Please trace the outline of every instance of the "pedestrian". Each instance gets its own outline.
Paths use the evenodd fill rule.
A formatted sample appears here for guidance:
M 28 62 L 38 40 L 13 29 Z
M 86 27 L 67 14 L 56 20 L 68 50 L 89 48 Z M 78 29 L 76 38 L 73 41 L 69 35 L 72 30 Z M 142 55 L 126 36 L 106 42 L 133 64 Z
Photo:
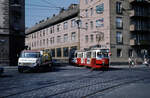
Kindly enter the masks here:
M 135 62 L 133 58 L 131 57 L 130 56 L 128 60 L 129 64 L 129 68 L 134 67 L 135 66 Z
M 137 58 L 135 58 L 134 61 L 134 66 L 138 65 L 137 64 Z
M 130 68 L 132 64 L 132 60 L 130 56 L 128 60 L 129 65 L 129 69 Z
M 143 64 L 147 66 L 148 68 L 149 66 L 149 59 L 148 58 L 144 58 L 144 60 Z

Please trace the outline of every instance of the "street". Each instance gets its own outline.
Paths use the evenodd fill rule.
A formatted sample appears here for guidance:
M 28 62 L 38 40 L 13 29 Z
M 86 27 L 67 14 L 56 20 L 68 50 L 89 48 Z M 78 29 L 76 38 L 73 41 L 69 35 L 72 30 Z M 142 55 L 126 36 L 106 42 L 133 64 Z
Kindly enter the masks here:
M 68 65 L 66 66 L 57 67 L 51 72 L 44 72 L 34 73 L 36 72 L 18 73 L 18 72 L 16 67 L 9 68 L 5 68 L 5 70 L 2 76 L 0 76 L 0 98 L 150 98 L 150 68 L 144 67 L 138 67 L 129 69 L 128 67 L 120 67 L 122 68 L 113 67 L 108 70 L 91 70 L 90 68 L 82 67 L 77 67 Z

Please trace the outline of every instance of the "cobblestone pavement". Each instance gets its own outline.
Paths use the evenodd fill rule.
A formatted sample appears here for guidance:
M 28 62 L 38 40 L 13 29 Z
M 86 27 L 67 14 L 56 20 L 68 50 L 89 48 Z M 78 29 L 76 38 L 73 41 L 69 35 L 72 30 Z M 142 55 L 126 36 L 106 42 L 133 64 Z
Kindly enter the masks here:
M 17 72 L 17 68 L 5 68 L 5 72 L 4 73 L 0 78 L 0 98 L 52 98 L 102 98 L 110 98 L 108 97 L 103 96 L 105 95 L 113 90 L 119 89 L 119 88 L 128 86 L 134 83 L 150 80 L 150 68 L 144 67 L 139 67 L 130 69 L 126 67 L 125 68 L 121 67 L 117 68 L 116 66 L 113 68 L 108 69 L 110 70 L 92 70 L 88 68 L 83 67 L 67 66 L 63 66 L 61 67 L 56 67 L 54 71 L 50 72 L 45 72 L 35 73 L 31 72 L 25 73 L 21 73 L 21 74 Z

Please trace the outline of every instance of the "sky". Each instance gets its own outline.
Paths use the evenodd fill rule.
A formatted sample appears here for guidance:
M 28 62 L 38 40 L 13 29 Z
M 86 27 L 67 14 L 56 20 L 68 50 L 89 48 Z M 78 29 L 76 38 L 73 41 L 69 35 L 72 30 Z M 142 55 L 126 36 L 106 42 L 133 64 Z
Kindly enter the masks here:
M 31 27 L 35 25 L 35 23 L 37 23 L 41 20 L 46 19 L 48 17 L 52 17 L 53 14 L 56 14 L 57 15 L 62 7 L 67 8 L 68 8 L 69 5 L 74 3 L 77 4 L 79 3 L 79 0 L 25 0 L 25 21 L 26 27 L 30 28 Z

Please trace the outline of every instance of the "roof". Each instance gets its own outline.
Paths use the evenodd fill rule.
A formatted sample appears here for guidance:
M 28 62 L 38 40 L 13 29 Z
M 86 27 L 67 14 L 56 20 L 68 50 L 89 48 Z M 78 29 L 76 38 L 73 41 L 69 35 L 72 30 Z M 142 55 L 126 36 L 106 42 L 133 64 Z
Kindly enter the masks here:
M 21 52 L 40 52 L 40 50 L 24 50 Z
M 55 16 L 53 16 L 53 17 L 48 19 L 44 21 L 42 21 L 38 24 L 37 24 L 34 26 L 30 28 L 25 31 L 25 34 L 29 34 L 40 30 L 48 27 L 56 24 L 69 19 L 74 17 L 78 16 L 79 12 L 79 5 L 77 4 L 74 4 L 70 5 L 70 7 L 66 10 L 61 11 L 63 10 L 61 10 L 59 14 Z

